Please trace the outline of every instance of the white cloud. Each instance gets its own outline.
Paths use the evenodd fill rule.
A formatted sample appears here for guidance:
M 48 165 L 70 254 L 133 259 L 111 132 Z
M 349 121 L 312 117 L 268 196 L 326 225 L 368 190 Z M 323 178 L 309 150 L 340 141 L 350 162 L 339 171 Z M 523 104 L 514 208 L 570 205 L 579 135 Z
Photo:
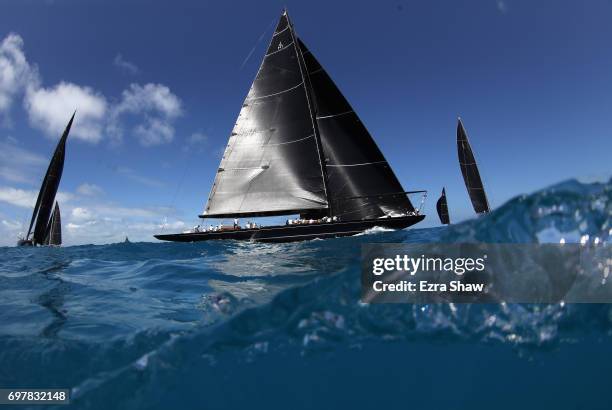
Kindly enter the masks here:
M 134 170 L 127 167 L 119 166 L 114 168 L 114 171 L 123 176 L 135 182 L 137 182 L 146 186 L 157 188 L 160 188 L 166 186 L 163 182 L 147 177 L 143 176 L 139 174 Z
M 73 220 L 78 221 L 87 221 L 92 219 L 93 217 L 93 213 L 87 208 L 81 207 L 77 207 L 73 209 L 72 210 L 71 215 Z
M 128 89 L 124 90 L 122 94 L 122 102 L 115 108 L 119 113 L 124 112 L 138 113 L 141 112 L 157 112 L 168 118 L 174 118 L 180 115 L 182 110 L 180 100 L 171 92 L 169 88 L 161 84 L 155 84 L 149 83 L 144 86 L 136 84 L 131 84 Z
M 110 118 L 109 131 L 115 138 L 121 139 L 123 135 L 122 118 L 127 115 L 143 117 L 133 129 L 134 134 L 144 146 L 149 146 L 167 143 L 173 140 L 175 131 L 173 125 L 174 120 L 182 114 L 182 104 L 179 98 L 165 85 L 149 83 L 143 86 L 136 84 L 132 84 L 123 92 L 120 102 L 113 107 Z
M 102 137 L 103 124 L 107 110 L 107 103 L 104 96 L 90 88 L 81 86 L 71 83 L 61 82 L 54 87 L 33 89 L 27 91 L 24 105 L 28 113 L 31 124 L 44 132 L 48 137 L 58 138 L 65 128 L 70 116 L 74 110 L 78 110 L 71 131 L 71 136 L 90 142 L 97 143 Z
M 4 202 L 17 207 L 28 208 L 33 208 L 35 204 L 38 193 L 38 191 L 30 190 L 25 190 L 17 188 L 4 186 L 0 186 L 0 202 Z M 66 192 L 58 192 L 55 199 L 61 204 L 69 202 L 73 199 L 73 195 Z
M 28 228 L 23 226 L 25 224 L 16 220 L 6 219 L 2 219 L 0 222 L 0 246 L 7 246 L 15 245 L 18 238 L 24 236 L 24 231 Z
M 496 2 L 497 8 L 500 13 L 505 14 L 507 13 L 508 9 L 507 3 L 503 0 L 496 0 Z
M 23 48 L 24 43 L 22 37 L 14 33 L 12 33 L 3 39 L 0 45 L 0 113 L 7 119 L 8 112 L 12 105 L 13 99 L 27 87 L 38 87 L 39 79 L 36 67 L 32 67 L 27 60 Z
M 175 209 L 166 207 L 137 207 L 126 206 L 98 199 L 92 202 L 92 198 L 79 196 L 66 192 L 59 192 L 58 197 L 62 212 L 64 245 L 92 243 L 109 243 L 122 241 L 127 235 L 133 241 L 154 241 L 153 235 L 162 231 L 171 232 L 181 231 L 188 225 L 178 217 Z M 0 210 L 0 246 L 7 245 L 14 245 L 18 235 L 24 231 L 24 222 L 18 222 L 26 214 L 19 209 L 11 215 L 5 215 Z M 36 198 L 37 191 L 22 190 L 11 187 L 0 187 L 0 201 L 6 202 L 24 209 L 31 209 Z
M 94 184 L 84 183 L 77 187 L 77 193 L 78 193 L 85 196 L 99 196 L 103 194 L 104 192 L 102 188 Z
M 34 171 L 42 170 L 48 162 L 48 159 L 27 150 L 19 146 L 16 140 L 7 137 L 4 141 L 0 141 L 0 177 L 10 182 L 27 183 L 35 183 Z
M 24 95 L 23 104 L 32 126 L 43 131 L 46 136 L 56 139 L 64 129 L 72 112 L 76 109 L 77 113 L 71 133 L 75 138 L 92 143 L 98 143 L 107 131 L 116 141 L 121 141 L 124 135 L 128 116 L 132 134 L 145 146 L 152 146 L 171 142 L 175 138 L 174 122 L 182 113 L 182 102 L 166 85 L 150 83 L 144 85 L 132 84 L 123 91 L 116 104 L 109 104 L 106 96 L 91 87 L 80 85 L 65 81 L 52 86 L 43 87 L 37 68 L 28 62 L 25 55 L 23 38 L 16 34 L 10 34 L 0 42 L 0 115 L 4 117 L 4 123 L 9 123 L 8 112 L 16 96 Z M 114 60 L 114 64 L 122 69 L 132 73 L 138 72 L 138 67 L 118 54 Z
M 67 243 L 106 243 L 122 241 L 127 235 L 133 241 L 154 241 L 153 235 L 165 229 L 174 230 L 181 230 L 187 225 L 174 216 L 176 210 L 168 208 L 150 208 L 126 207 L 111 203 L 97 203 L 92 205 L 75 207 L 65 218 L 65 225 L 66 229 L 65 236 Z M 164 225 L 163 222 L 168 215 L 172 220 Z
M 201 132 L 195 132 L 188 137 L 188 143 L 193 144 L 200 144 L 206 142 L 208 139 L 207 135 Z
M 0 201 L 5 202 L 14 206 L 28 208 L 32 208 L 35 204 L 37 195 L 37 191 L 19 189 L 10 187 L 0 187 Z
M 182 146 L 182 150 L 185 152 L 197 151 L 198 152 L 203 152 L 206 145 L 208 141 L 208 136 L 202 132 L 198 131 L 193 133 L 186 138 L 185 142 Z
M 126 72 L 133 75 L 138 74 L 140 70 L 139 69 L 135 64 L 129 61 L 125 60 L 121 54 L 117 54 L 114 59 L 113 62 L 114 65 L 125 72 Z
M 146 118 L 144 123 L 138 125 L 134 128 L 134 132 L 144 146 L 149 146 L 172 142 L 174 135 L 174 129 L 169 122 L 158 118 Z

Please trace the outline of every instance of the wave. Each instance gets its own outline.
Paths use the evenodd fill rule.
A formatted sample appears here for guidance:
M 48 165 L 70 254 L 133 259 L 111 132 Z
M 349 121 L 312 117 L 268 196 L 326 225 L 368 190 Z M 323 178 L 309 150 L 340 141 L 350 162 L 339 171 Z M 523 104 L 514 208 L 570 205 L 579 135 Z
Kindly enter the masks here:
M 37 298 L 24 302 L 24 314 L 43 318 L 26 326 L 0 327 L 0 361 L 10 374 L 0 369 L 0 381 L 6 386 L 25 380 L 50 387 L 70 385 L 78 408 L 103 408 L 106 398 L 113 396 L 119 408 L 166 408 L 178 403 L 190 408 L 204 402 L 208 408 L 245 407 L 254 396 L 263 401 L 262 392 L 274 390 L 277 398 L 296 394 L 304 400 L 295 408 L 312 408 L 307 387 L 321 379 L 341 390 L 345 388 L 341 381 L 325 376 L 335 366 L 353 370 L 342 373 L 345 378 L 358 371 L 353 364 L 374 356 L 378 362 L 369 361 L 365 370 L 377 368 L 381 362 L 411 366 L 402 359 L 411 345 L 430 350 L 432 344 L 454 345 L 501 346 L 527 356 L 575 344 L 592 334 L 606 338 L 612 328 L 611 305 L 452 305 L 369 305 L 360 302 L 360 247 L 365 242 L 474 242 L 511 243 L 596 241 L 609 244 L 612 225 L 612 183 L 568 181 L 532 194 L 515 198 L 488 215 L 448 227 L 386 232 L 374 229 L 362 236 L 287 244 L 216 242 L 200 244 L 123 244 L 66 248 L 63 253 L 55 249 L 25 255 L 22 250 L 5 249 L 0 274 L 0 289 L 15 290 L 27 282 L 30 288 L 39 289 Z M 32 376 L 30 370 L 44 361 L 46 371 Z M 341 396 L 329 393 L 326 397 L 341 400 Z M 59 382 L 52 374 L 66 374 Z M 298 368 L 304 374 L 286 374 Z M 249 382 L 261 392 L 249 390 Z M 281 407 L 271 401 L 267 407 Z
M 105 387 L 86 381 L 75 389 L 83 397 L 88 389 L 116 391 L 125 388 L 125 395 L 134 381 L 144 378 L 146 383 L 140 386 L 139 400 L 149 403 L 160 398 L 154 390 L 176 379 L 190 380 L 231 367 L 273 356 L 306 358 L 382 342 L 402 341 L 417 342 L 473 343 L 509 346 L 521 352 L 548 350 L 562 343 L 578 341 L 586 333 L 607 334 L 612 328 L 612 310 L 609 305 L 452 305 L 368 305 L 360 302 L 359 263 L 359 246 L 365 239 L 400 242 L 426 241 L 457 242 L 481 241 L 498 242 L 557 242 L 563 238 L 577 241 L 585 235 L 608 242 L 610 233 L 612 189 L 610 184 L 586 184 L 570 181 L 533 194 L 515 198 L 489 215 L 446 228 L 392 232 L 379 238 L 371 235 L 326 241 L 323 248 L 317 244 L 295 245 L 290 249 L 280 246 L 286 253 L 295 251 L 293 258 L 301 264 L 312 265 L 314 279 L 302 285 L 282 290 L 269 302 L 236 312 L 225 307 L 237 304 L 240 298 L 226 291 L 209 297 L 212 308 L 231 314 L 226 320 L 171 338 L 107 377 Z

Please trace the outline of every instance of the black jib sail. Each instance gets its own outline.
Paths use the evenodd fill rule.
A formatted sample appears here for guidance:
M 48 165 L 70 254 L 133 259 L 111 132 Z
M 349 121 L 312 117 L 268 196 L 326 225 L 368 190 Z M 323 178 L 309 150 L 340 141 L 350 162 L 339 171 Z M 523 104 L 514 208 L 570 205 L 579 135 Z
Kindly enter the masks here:
M 449 217 L 447 201 L 446 197 L 445 188 L 443 188 L 442 193 L 436 204 L 436 207 L 439 218 L 441 223 L 444 224 L 450 224 L 450 217 Z
M 73 114 L 64 131 L 56 148 L 42 183 L 39 193 L 26 237 L 26 241 L 31 240 L 32 245 L 40 245 L 44 244 L 50 217 L 55 198 L 62 175 L 64 163 L 66 142 L 75 114 Z M 34 226 L 33 237 L 29 237 Z
M 298 40 L 305 63 L 312 92 L 316 116 L 316 121 L 322 145 L 328 181 L 328 197 L 333 208 L 333 213 L 344 219 L 372 219 L 387 215 L 397 215 L 415 211 L 389 164 L 361 120 L 325 70 L 302 41 Z
M 283 12 L 253 84 L 244 102 L 222 159 L 202 217 L 264 216 L 289 214 L 338 216 L 344 220 L 372 219 L 409 213 L 415 211 L 402 187 L 383 155 L 359 118 L 331 79 L 312 54 L 297 37 L 287 14 Z
M 56 202 L 51 218 L 48 224 L 45 238 L 44 245 L 53 245 L 58 246 L 62 244 L 61 221 L 60 209 L 58 203 Z
M 474 155 L 468 140 L 467 134 L 460 118 L 458 119 L 457 132 L 457 144 L 459 163 L 466 187 L 474 209 L 476 213 L 486 213 L 490 211 L 489 205 Z

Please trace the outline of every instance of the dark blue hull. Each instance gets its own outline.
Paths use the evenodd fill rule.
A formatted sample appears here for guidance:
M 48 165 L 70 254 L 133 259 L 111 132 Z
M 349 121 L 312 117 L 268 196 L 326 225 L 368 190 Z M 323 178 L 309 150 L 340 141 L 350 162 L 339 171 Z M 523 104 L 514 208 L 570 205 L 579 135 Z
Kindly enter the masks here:
M 267 242 L 287 242 L 329 238 L 354 235 L 375 227 L 380 227 L 394 229 L 404 229 L 423 220 L 426 215 L 414 215 L 409 216 L 369 220 L 323 223 L 299 225 L 293 225 L 262 227 L 254 229 L 244 229 L 215 232 L 201 232 L 155 235 L 156 239 L 178 242 L 190 242 L 227 239 Z

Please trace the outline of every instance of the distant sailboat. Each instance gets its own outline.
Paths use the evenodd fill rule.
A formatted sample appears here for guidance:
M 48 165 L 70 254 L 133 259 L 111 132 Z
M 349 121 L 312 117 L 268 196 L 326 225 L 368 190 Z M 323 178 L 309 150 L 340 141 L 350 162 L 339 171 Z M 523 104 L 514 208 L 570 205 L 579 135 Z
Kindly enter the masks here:
M 57 241 L 58 237 L 61 244 L 61 224 L 59 210 L 59 206 L 56 204 L 55 210 L 58 214 L 53 213 L 54 217 L 51 217 L 53 206 L 60 182 L 63 170 L 64 163 L 66 142 L 75 114 L 73 114 L 65 129 L 55 150 L 44 178 L 39 192 L 26 236 L 18 241 L 17 246 L 27 246 L 46 245 L 47 237 L 53 228 L 53 241 Z M 52 237 L 48 236 L 51 241 Z
M 445 192 L 445 188 L 443 188 L 442 193 L 436 204 L 436 207 L 438 215 L 442 224 L 450 224 L 450 220 L 449 216 L 446 196 Z
M 459 162 L 464 181 L 474 209 L 476 213 L 486 213 L 490 212 L 490 208 L 474 155 L 468 140 L 467 134 L 460 118 L 459 117 L 457 128 L 457 145 Z
M 424 217 L 412 204 L 407 195 L 414 192 L 406 192 L 365 126 L 320 63 L 297 35 L 285 10 L 280 18 L 265 56 L 236 121 L 220 164 L 201 218 L 244 218 L 300 214 L 299 219 L 281 226 L 259 227 L 249 224 L 247 229 L 240 229 L 237 223 L 216 230 L 154 235 L 161 240 L 190 242 L 214 239 L 229 239 L 283 242 L 354 235 L 376 226 L 403 229 L 421 221 Z
M 131 243 L 128 237 L 129 236 L 126 236 L 124 242 L 125 243 Z

